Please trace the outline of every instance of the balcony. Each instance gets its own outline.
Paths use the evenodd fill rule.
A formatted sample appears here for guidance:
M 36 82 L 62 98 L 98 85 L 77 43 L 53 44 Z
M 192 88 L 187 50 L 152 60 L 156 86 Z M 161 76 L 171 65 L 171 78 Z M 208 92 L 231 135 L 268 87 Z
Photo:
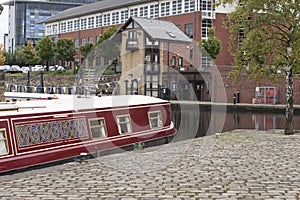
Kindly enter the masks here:
M 202 18 L 205 19 L 216 19 L 216 16 L 215 11 L 211 11 L 205 10 L 207 11 L 202 11 Z
M 138 41 L 136 40 L 131 40 L 127 39 L 126 44 L 126 50 L 133 51 L 140 49 L 138 47 Z

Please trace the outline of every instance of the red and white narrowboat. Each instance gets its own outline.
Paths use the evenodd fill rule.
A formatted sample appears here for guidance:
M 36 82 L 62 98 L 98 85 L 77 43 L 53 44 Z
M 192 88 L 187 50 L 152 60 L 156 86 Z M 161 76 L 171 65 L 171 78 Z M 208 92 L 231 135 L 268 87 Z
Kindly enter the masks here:
M 17 101 L 13 103 L 0 103 L 0 173 L 9 171 L 68 159 L 72 159 L 84 154 L 92 155 L 99 152 L 131 146 L 140 142 L 144 143 L 158 141 L 168 142 L 175 134 L 176 130 L 170 118 L 170 102 L 160 99 L 141 95 L 107 96 L 100 97 L 92 96 L 87 97 L 71 95 L 56 95 L 57 98 L 50 98 L 46 100 Z M 5 94 L 8 96 L 13 96 L 17 98 L 18 94 Z

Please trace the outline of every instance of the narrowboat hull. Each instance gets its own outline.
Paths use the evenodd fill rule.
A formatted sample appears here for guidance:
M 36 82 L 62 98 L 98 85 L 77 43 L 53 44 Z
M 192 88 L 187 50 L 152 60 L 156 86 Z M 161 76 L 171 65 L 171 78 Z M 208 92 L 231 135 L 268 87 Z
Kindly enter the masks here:
M 20 103 L 20 108 L 14 112 L 10 111 L 6 116 L 2 115 L 0 118 L 0 173 L 29 167 L 78 158 L 82 155 L 102 155 L 102 152 L 114 151 L 127 147 L 131 147 L 136 143 L 142 142 L 143 143 L 165 143 L 176 134 L 176 130 L 170 119 L 170 103 L 166 101 L 147 97 L 136 97 L 133 94 L 132 100 L 138 102 L 126 104 L 118 102 L 116 106 L 109 106 L 104 102 L 102 106 L 95 105 L 92 109 L 86 107 L 79 109 L 70 109 L 67 107 L 61 110 L 58 105 L 60 98 L 64 101 L 60 96 L 56 100 L 32 101 L 33 107 L 27 106 L 23 103 Z M 107 98 L 102 97 L 94 99 L 97 101 L 120 101 L 123 97 Z M 51 110 L 49 106 L 52 102 L 56 104 L 56 109 Z M 46 108 L 42 108 L 42 104 L 46 105 Z

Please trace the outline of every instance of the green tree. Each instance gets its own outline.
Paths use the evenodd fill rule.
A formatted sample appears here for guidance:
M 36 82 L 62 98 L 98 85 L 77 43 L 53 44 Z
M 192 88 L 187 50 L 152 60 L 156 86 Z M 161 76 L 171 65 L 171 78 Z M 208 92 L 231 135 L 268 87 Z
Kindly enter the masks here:
M 74 57 L 76 54 L 76 49 L 74 43 L 71 39 L 66 38 L 62 38 L 58 40 L 56 46 L 57 59 L 58 59 L 62 61 L 62 63 L 72 61 L 74 61 Z
M 5 50 L 3 45 L 1 43 L 0 45 L 0 65 L 4 65 L 5 63 L 6 58 L 5 58 L 4 54 Z
M 49 68 L 49 62 L 51 62 L 53 61 L 56 54 L 56 43 L 49 37 L 42 37 L 38 42 L 36 46 L 36 50 L 37 50 L 39 56 L 43 62 L 44 63 L 46 63 L 46 69 L 48 72 Z
M 111 27 L 105 30 L 102 35 L 100 35 L 96 45 L 94 49 L 97 54 L 107 59 L 116 59 L 119 54 L 120 54 L 118 40 L 116 39 L 112 39 L 112 37 L 117 30 L 117 27 L 115 26 L 111 26 Z
M 38 57 L 37 53 L 34 48 L 30 40 L 28 40 L 27 43 L 27 45 L 23 45 L 22 48 L 22 58 L 25 63 L 26 64 L 31 65 L 36 64 L 40 62 L 40 58 Z
M 98 41 L 97 40 L 97 45 L 98 45 L 107 40 L 110 39 L 113 34 L 117 31 L 117 27 L 114 25 L 110 27 L 103 32 L 104 33 L 100 35 Z
M 242 70 L 247 66 L 250 78 L 259 80 L 263 78 L 275 79 L 277 76 L 275 72 L 279 70 L 285 71 L 286 89 L 286 120 L 284 134 L 294 134 L 293 121 L 294 104 L 293 89 L 293 72 L 299 71 L 300 52 L 300 33 L 299 29 L 300 21 L 300 10 L 299 1 L 293 0 L 288 0 L 284 1 L 278 0 L 262 0 L 258 1 L 254 0 L 243 1 L 235 0 L 217 0 L 218 5 L 227 3 L 233 5 L 238 5 L 234 11 L 228 14 L 228 21 L 226 25 L 233 34 L 232 41 L 237 41 L 238 33 L 244 34 L 237 46 L 231 41 L 231 49 L 235 58 L 235 64 L 236 68 L 230 75 L 236 79 L 239 76 Z
M 94 46 L 92 43 L 86 43 L 85 45 L 81 46 L 80 45 L 80 49 L 79 47 L 81 53 L 84 58 L 86 58 L 91 51 L 93 50 Z
M 210 28 L 208 31 L 208 39 L 201 40 L 200 44 L 199 42 L 200 50 L 205 50 L 209 55 L 212 59 L 216 59 L 220 52 L 221 48 L 221 41 L 217 38 L 215 36 L 215 30 L 214 28 Z
M 13 58 L 13 54 L 11 52 L 5 51 L 4 50 L 3 54 L 5 58 L 5 64 L 11 65 L 12 63 Z
M 24 65 L 24 62 L 22 58 L 22 51 L 23 51 L 21 46 L 16 46 L 15 50 L 13 54 L 13 64 L 16 64 L 21 66 Z

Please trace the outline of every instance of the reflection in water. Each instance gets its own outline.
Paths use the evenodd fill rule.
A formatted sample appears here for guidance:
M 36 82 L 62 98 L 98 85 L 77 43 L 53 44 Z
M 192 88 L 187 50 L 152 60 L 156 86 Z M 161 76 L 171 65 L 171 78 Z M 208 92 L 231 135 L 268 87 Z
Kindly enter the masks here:
M 176 127 L 177 131 L 176 137 L 176 141 L 180 141 L 181 140 L 194 138 L 202 136 L 209 135 L 208 131 L 211 118 L 211 112 L 209 111 L 205 112 L 201 112 L 199 106 L 197 105 L 172 105 L 172 120 L 174 123 Z
M 176 140 L 181 140 L 210 135 L 214 134 L 219 130 L 215 130 L 209 127 L 212 119 L 213 118 L 218 116 L 218 110 L 212 114 L 210 109 L 201 109 L 197 106 L 193 105 L 185 105 L 184 109 L 180 109 L 178 105 L 172 105 L 172 119 L 178 131 Z M 271 113 L 247 112 L 227 111 L 224 124 L 222 130 L 224 132 L 233 130 L 238 129 L 252 129 L 261 130 L 280 129 L 284 129 L 285 119 L 285 114 Z M 300 128 L 300 123 L 296 123 L 300 121 L 300 116 L 295 114 L 294 119 L 294 128 L 298 131 Z M 195 112 L 199 115 L 197 119 L 195 117 Z

